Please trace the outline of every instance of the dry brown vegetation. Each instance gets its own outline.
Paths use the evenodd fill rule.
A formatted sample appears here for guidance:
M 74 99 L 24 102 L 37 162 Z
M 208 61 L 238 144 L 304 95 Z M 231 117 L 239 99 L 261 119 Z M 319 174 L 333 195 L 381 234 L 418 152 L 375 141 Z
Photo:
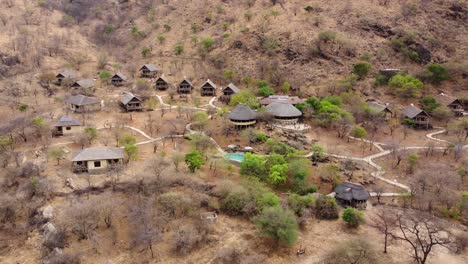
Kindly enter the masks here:
M 388 1 L 384 0 L 322 1 L 249 0 L 235 1 L 194 0 L 41 0 L 37 1 L 2 0 L 0 6 L 0 140 L 0 263 L 237 263 L 241 264 L 284 263 L 466 263 L 467 186 L 468 166 L 466 143 L 468 131 L 460 118 L 434 120 L 434 126 L 446 127 L 448 132 L 435 136 L 452 144 L 425 137 L 431 131 L 415 130 L 402 125 L 397 113 L 390 121 L 371 115 L 362 107 L 369 98 L 389 103 L 395 113 L 424 96 L 442 92 L 467 99 L 467 4 L 462 1 Z M 313 129 L 300 135 L 280 132 L 270 126 L 271 116 L 265 115 L 254 129 L 240 132 L 232 129 L 227 118 L 228 105 L 219 111 L 207 105 L 211 98 L 200 97 L 198 87 L 207 77 L 220 86 L 231 83 L 258 93 L 257 80 L 266 80 L 276 92 L 284 92 L 285 83 L 301 90 L 296 94 L 303 97 L 341 96 L 343 107 L 354 119 L 324 125 L 309 108 L 302 120 Z M 221 158 L 209 137 L 188 134 L 185 127 L 192 122 L 192 129 L 202 131 L 224 148 L 231 144 L 253 147 L 260 154 L 282 153 L 282 159 L 304 161 L 304 180 L 299 182 L 293 180 L 294 170 L 287 171 L 287 180 L 281 185 L 242 176 L 239 167 Z M 122 138 L 129 137 L 143 143 L 149 138 L 127 126 L 140 129 L 153 139 L 173 135 L 177 136 L 138 145 L 137 156 L 127 159 L 124 168 L 97 174 L 73 174 L 69 160 L 73 153 L 90 146 L 122 146 Z M 377 193 L 364 213 L 366 222 L 352 231 L 339 219 L 342 209 L 324 196 L 342 181 L 358 182 Z M 399 96 L 387 85 L 375 85 L 381 68 L 400 68 L 426 82 L 420 96 L 412 98 Z M 280 206 L 284 211 L 272 213 L 280 228 L 287 229 L 279 219 L 292 218 L 296 232 L 293 244 L 285 245 L 273 239 L 283 234 L 268 235 L 258 227 L 258 218 L 268 206 Z M 376 169 L 359 159 L 381 152 L 372 142 L 381 142 L 390 154 L 374 160 L 386 171 L 385 178 L 410 186 L 411 196 L 381 197 L 382 193 L 402 192 L 401 188 L 369 176 Z M 98 128 L 96 137 L 84 132 L 68 137 L 52 137 L 50 127 L 62 115 L 71 115 L 88 127 Z M 78 93 L 95 96 L 102 101 L 102 111 L 80 114 L 74 113 L 63 103 L 70 95 Z M 153 90 L 153 80 L 139 79 L 138 70 L 145 63 L 155 63 L 170 82 L 169 91 L 162 92 Z M 94 88 L 71 89 L 72 79 L 65 79 L 60 87 L 54 83 L 57 72 L 64 69 L 73 70 L 81 78 L 95 79 Z M 125 113 L 119 105 L 121 94 L 129 91 L 141 96 L 148 111 Z M 440 83 L 426 81 L 424 70 L 429 63 L 438 63 L 448 70 L 451 78 Z M 185 153 L 198 149 L 206 163 L 191 174 L 185 164 Z M 103 71 L 124 73 L 130 80 L 122 87 L 113 87 L 101 76 Z M 175 85 L 185 77 L 192 80 L 196 88 L 192 95 L 182 98 L 175 94 Z M 310 160 L 295 156 L 310 152 L 314 145 L 322 146 L 326 153 L 357 158 L 350 159 L 325 156 Z M 372 65 L 369 72 L 359 77 L 352 75 L 353 65 L 363 60 Z M 357 126 L 364 128 L 370 143 L 347 138 Z M 200 217 L 208 212 L 217 212 L 215 224 Z M 208 112 L 211 118 L 196 117 L 199 110 Z M 424 150 L 404 150 L 409 146 L 425 146 Z M 156 95 L 169 104 L 179 108 L 161 105 Z M 292 156 L 286 146 L 294 148 Z

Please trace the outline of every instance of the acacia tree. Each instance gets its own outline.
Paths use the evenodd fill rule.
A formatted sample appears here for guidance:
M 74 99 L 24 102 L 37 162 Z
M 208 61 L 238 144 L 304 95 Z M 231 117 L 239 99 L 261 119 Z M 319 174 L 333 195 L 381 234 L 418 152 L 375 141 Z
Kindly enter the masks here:
M 396 226 L 395 231 L 391 232 L 392 238 L 406 243 L 412 250 L 412 257 L 417 264 L 425 264 L 427 261 L 430 254 L 434 248 L 439 246 L 448 248 L 453 241 L 450 235 L 437 218 L 429 214 L 426 214 L 406 211 L 397 215 L 396 218 Z

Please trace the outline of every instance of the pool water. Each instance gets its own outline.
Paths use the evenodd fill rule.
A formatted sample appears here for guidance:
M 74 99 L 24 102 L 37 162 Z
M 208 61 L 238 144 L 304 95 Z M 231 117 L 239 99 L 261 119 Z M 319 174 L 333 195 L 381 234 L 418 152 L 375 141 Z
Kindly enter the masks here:
M 225 158 L 232 161 L 239 162 L 239 163 L 243 161 L 244 157 L 244 154 L 240 153 L 229 153 L 231 154 L 227 154 L 226 153 Z

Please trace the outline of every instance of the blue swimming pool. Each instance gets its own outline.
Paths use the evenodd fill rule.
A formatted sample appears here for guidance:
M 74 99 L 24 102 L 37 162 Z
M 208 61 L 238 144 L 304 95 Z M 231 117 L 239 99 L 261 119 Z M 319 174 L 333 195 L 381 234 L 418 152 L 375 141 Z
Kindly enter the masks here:
M 244 154 L 242 153 L 229 153 L 231 154 L 227 154 L 226 153 L 225 158 L 232 161 L 239 162 L 239 163 L 243 161 L 244 157 Z

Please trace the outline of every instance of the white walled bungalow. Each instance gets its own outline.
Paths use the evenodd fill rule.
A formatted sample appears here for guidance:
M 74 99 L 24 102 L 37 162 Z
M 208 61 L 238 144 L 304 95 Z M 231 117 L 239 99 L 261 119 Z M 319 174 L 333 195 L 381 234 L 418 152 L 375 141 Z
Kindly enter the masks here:
M 60 136 L 64 135 L 64 136 L 78 133 L 82 131 L 82 122 L 70 116 L 62 116 L 53 126 L 53 135 L 56 136 Z
M 78 173 L 83 172 L 96 173 L 107 170 L 120 167 L 123 163 L 124 155 L 124 151 L 122 148 L 112 147 L 92 147 L 90 148 L 86 148 L 77 153 L 74 154 L 72 158 L 72 166 L 73 172 Z

